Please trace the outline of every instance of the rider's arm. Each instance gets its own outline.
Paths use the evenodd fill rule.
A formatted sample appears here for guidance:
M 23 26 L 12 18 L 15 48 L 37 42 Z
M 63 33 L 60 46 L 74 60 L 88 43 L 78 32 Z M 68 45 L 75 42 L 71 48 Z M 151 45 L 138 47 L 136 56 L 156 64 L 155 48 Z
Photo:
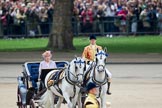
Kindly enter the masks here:
M 92 61 L 90 59 L 90 55 L 88 45 L 86 48 L 85 46 L 83 53 L 82 54 L 82 58 L 87 62 L 88 61 Z

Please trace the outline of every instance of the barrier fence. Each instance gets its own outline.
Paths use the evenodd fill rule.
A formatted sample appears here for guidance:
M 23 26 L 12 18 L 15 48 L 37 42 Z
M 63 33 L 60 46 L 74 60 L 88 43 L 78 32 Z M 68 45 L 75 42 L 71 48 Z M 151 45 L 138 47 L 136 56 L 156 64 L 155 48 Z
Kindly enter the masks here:
M 149 21 L 144 21 L 138 20 L 134 21 L 130 20 L 122 20 L 121 17 L 105 17 L 105 18 L 94 20 L 92 23 L 88 21 L 84 22 L 81 21 L 76 19 L 77 18 L 72 18 L 72 30 L 75 36 L 86 35 L 90 34 L 94 34 L 103 36 L 122 35 L 136 35 L 151 34 L 156 34 L 156 35 L 160 33 L 159 29 L 159 25 L 157 20 Z M 13 24 L 7 25 L 3 25 L 1 21 L 0 24 L 0 37 L 3 38 L 8 38 L 35 37 L 48 37 L 52 28 L 52 23 L 45 22 L 41 23 L 36 22 L 32 23 L 30 23 L 26 21 L 25 23 Z

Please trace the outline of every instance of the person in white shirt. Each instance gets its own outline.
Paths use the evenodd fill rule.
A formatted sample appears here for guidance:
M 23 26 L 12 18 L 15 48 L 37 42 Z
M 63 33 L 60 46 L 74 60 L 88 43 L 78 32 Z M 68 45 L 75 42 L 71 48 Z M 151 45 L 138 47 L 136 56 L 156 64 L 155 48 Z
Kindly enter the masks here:
M 41 70 L 44 69 L 50 69 L 57 68 L 56 64 L 52 59 L 51 61 L 52 56 L 51 51 L 45 51 L 42 55 L 42 56 L 44 60 L 40 62 L 39 71 L 38 81 L 40 81 Z

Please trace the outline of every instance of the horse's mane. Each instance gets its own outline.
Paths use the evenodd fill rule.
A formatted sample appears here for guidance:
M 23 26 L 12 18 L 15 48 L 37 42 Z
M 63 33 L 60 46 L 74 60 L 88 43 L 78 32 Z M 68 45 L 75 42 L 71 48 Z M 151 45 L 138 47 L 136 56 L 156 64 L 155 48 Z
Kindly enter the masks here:
M 74 62 L 75 59 L 74 59 L 69 63 L 69 67 L 68 68 L 70 71 L 73 70 L 75 65 Z

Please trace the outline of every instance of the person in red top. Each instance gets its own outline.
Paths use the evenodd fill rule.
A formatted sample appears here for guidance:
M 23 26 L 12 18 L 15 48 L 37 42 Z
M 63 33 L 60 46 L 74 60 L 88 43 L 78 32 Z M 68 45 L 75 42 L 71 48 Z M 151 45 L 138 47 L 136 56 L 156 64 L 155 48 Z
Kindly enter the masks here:
M 90 5 L 91 4 L 87 4 L 85 9 L 81 12 L 81 15 L 83 23 L 83 32 L 92 32 L 93 22 L 93 11 Z
M 122 32 L 126 32 L 126 19 L 127 15 L 128 11 L 127 13 L 127 9 L 124 5 L 122 8 L 122 10 L 120 10 L 117 14 L 117 16 L 121 16 L 121 19 L 120 28 Z

